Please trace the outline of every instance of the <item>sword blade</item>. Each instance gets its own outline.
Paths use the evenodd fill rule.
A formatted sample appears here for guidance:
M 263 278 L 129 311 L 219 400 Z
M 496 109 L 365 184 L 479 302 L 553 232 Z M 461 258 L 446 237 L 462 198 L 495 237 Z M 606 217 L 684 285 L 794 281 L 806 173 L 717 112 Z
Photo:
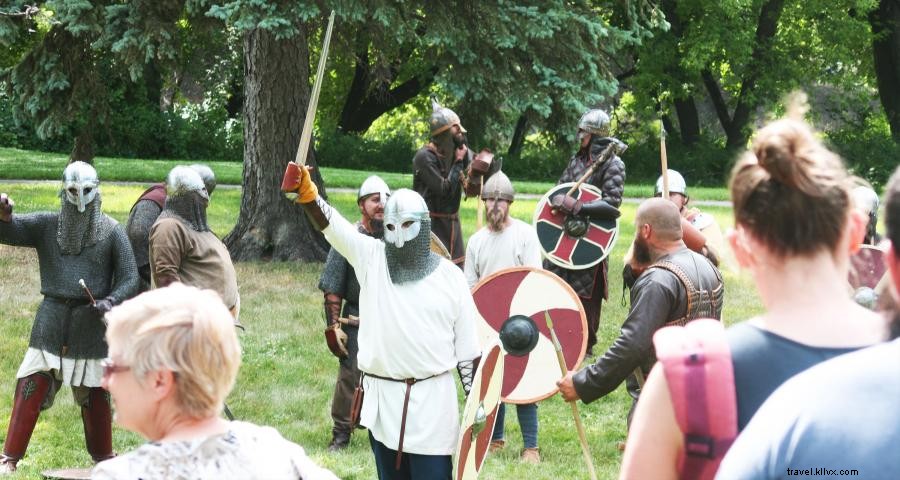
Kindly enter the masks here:
M 310 98 L 299 145 L 295 160 L 298 165 L 305 165 L 307 160 L 319 95 L 324 75 L 325 66 L 327 62 L 328 53 L 332 34 L 335 13 L 333 10 L 330 15 L 317 70 L 316 78 Z

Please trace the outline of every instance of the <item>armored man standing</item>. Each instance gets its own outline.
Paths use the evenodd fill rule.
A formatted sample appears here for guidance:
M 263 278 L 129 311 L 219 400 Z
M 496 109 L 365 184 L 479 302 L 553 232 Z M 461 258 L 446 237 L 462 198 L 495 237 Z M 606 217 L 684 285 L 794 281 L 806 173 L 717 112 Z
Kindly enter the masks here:
M 480 351 L 475 322 L 477 312 L 462 271 L 430 250 L 431 225 L 427 206 L 423 198 L 413 190 L 401 189 L 393 193 L 384 208 L 384 242 L 363 234 L 320 198 L 306 168 L 290 163 L 281 188 L 287 192 L 296 192 L 300 203 L 314 225 L 321 229 L 326 238 L 354 269 L 360 284 L 359 307 L 363 317 L 358 332 L 358 368 L 363 372 L 365 393 L 361 411 L 361 424 L 369 429 L 369 437 L 380 479 L 450 479 L 452 470 L 451 455 L 455 451 L 459 421 L 456 386 L 452 370 L 457 368 L 468 393 Z
M 71 386 L 76 403 L 81 407 L 87 449 L 95 462 L 113 457 L 111 438 L 111 412 L 108 394 L 101 387 L 103 372 L 101 360 L 107 356 L 103 314 L 136 292 L 139 284 L 134 257 L 124 230 L 117 222 L 102 213 L 98 179 L 95 169 L 84 162 L 73 162 L 64 171 L 60 211 L 13 216 L 13 201 L 4 194 L 0 196 L 0 243 L 36 249 L 40 268 L 42 302 L 37 311 L 27 351 L 17 373 L 18 380 L 10 422 L 0 462 L 0 473 L 15 471 L 18 462 L 24 455 L 41 410 L 49 408 L 62 384 Z

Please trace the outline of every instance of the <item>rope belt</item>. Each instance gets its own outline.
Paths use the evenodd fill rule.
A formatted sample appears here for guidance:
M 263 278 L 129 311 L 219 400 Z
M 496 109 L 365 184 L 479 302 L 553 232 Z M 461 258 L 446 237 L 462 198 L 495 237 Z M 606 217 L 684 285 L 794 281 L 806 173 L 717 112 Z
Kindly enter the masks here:
M 391 378 L 363 372 L 363 375 L 382 380 L 401 383 L 406 383 L 406 388 L 402 410 L 400 431 L 395 466 L 395 470 L 400 470 L 403 450 L 403 444 L 407 414 L 411 388 L 414 384 L 442 375 L 448 372 L 442 372 L 425 378 L 419 379 L 414 378 L 400 379 Z

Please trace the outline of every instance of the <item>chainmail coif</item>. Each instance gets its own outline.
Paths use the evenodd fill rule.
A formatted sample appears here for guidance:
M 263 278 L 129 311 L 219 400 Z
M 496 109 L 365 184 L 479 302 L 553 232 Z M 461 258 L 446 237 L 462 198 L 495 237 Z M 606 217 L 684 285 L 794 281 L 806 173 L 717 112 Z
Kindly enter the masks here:
M 85 206 L 85 212 L 79 212 L 77 206 L 66 200 L 64 192 L 60 192 L 61 208 L 58 218 L 57 239 L 61 253 L 65 255 L 78 255 L 84 247 L 92 246 L 102 239 L 109 233 L 113 226 L 111 222 L 105 220 L 101 211 L 101 196 L 99 190 L 94 200 Z
M 422 219 L 418 235 L 404 244 L 402 248 L 398 248 L 390 242 L 385 242 L 385 252 L 389 273 L 393 283 L 398 284 L 421 280 L 437 269 L 442 257 L 430 251 L 431 219 Z

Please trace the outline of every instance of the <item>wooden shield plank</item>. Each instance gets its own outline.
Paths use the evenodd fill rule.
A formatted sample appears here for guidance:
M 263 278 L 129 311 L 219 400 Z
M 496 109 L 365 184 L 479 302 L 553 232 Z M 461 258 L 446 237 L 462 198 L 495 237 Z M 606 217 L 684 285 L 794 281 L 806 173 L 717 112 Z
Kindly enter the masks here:
M 504 361 L 504 376 L 502 394 L 504 402 L 519 404 L 533 403 L 557 393 L 556 381 L 561 378 L 557 358 L 544 317 L 544 312 L 548 311 L 554 320 L 555 330 L 560 340 L 568 369 L 577 369 L 584 357 L 587 340 L 587 324 L 582 304 L 571 287 L 554 274 L 546 270 L 527 267 L 515 267 L 499 271 L 485 278 L 473 288 L 473 295 L 479 315 L 478 329 L 482 346 L 486 348 L 498 341 L 500 329 L 505 321 L 513 315 L 524 315 L 534 320 L 540 334 L 537 344 L 531 352 L 521 357 L 506 355 Z
M 584 235 L 576 237 L 567 233 L 565 227 L 566 215 L 552 208 L 549 201 L 558 194 L 565 194 L 575 183 L 567 183 L 558 185 L 547 192 L 537 204 L 533 222 L 536 230 L 542 252 L 547 259 L 553 263 L 567 269 L 585 269 L 596 265 L 609 255 L 618 237 L 618 220 L 607 220 L 591 219 L 587 220 L 587 230 Z M 587 203 L 602 198 L 602 192 L 591 184 L 581 184 L 573 196 L 583 202 Z
M 503 352 L 498 342 L 484 350 L 479 367 L 474 376 L 473 383 L 464 408 L 457 445 L 456 480 L 476 480 L 487 455 L 501 398 L 500 394 L 504 373 Z M 482 429 L 476 433 L 476 420 L 480 409 L 485 416 Z

